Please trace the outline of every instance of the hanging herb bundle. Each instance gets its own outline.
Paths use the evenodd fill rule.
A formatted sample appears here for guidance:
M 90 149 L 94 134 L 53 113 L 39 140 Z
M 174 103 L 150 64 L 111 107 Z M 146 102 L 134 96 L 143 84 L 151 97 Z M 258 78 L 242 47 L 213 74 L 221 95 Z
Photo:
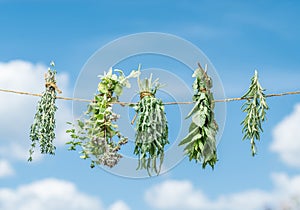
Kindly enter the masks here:
M 55 148 L 53 141 L 55 138 L 55 113 L 57 109 L 55 104 L 56 96 L 56 92 L 61 93 L 61 92 L 56 85 L 56 81 L 55 77 L 56 73 L 56 70 L 49 68 L 47 73 L 45 75 L 45 84 L 46 90 L 42 95 L 37 107 L 37 111 L 35 115 L 33 124 L 31 126 L 30 133 L 31 145 L 31 149 L 29 150 L 30 156 L 28 161 L 32 161 L 32 156 L 37 143 L 39 144 L 41 153 L 44 154 L 50 154 L 55 155 Z M 55 65 L 54 62 L 51 62 L 51 66 L 53 69 Z
M 139 160 L 137 169 L 147 169 L 148 174 L 151 176 L 151 171 L 159 175 L 164 157 L 164 148 L 166 144 L 169 144 L 168 137 L 168 128 L 166 116 L 164 110 L 164 105 L 160 99 L 155 98 L 156 91 L 161 87 L 157 79 L 152 82 L 152 73 L 149 79 L 146 78 L 141 82 L 138 76 L 138 82 L 140 93 L 140 100 L 136 107 L 137 118 L 136 127 L 136 136 L 134 154 L 138 156 Z M 159 163 L 157 168 L 157 159 L 159 159 Z M 139 69 L 140 72 L 140 66 Z
M 98 86 L 98 93 L 94 98 L 93 102 L 90 103 L 85 114 L 88 119 L 78 120 L 77 123 L 77 129 L 74 128 L 66 131 L 71 134 L 72 141 L 68 142 L 70 146 L 69 150 L 76 150 L 77 145 L 81 147 L 81 158 L 86 159 L 91 158 L 91 168 L 95 167 L 96 164 L 111 167 L 115 166 L 119 161 L 122 156 L 118 152 L 121 146 L 127 143 L 128 139 L 121 134 L 116 123 L 120 116 L 113 112 L 112 107 L 112 103 L 118 101 L 118 98 L 122 93 L 124 87 L 130 88 L 129 78 L 138 77 L 139 72 L 133 70 L 127 78 L 121 70 L 114 70 L 119 73 L 119 76 L 113 73 L 112 68 L 102 76 L 99 76 L 101 80 Z M 115 136 L 118 140 L 117 143 L 114 139 Z
M 210 90 L 212 87 L 212 80 L 203 69 L 199 63 L 199 67 L 194 72 L 193 77 L 196 78 L 193 85 L 194 93 L 193 100 L 195 104 L 193 108 L 189 114 L 188 114 L 187 118 L 192 117 L 192 121 L 189 129 L 189 133 L 179 144 L 179 146 L 186 145 L 184 152 L 189 156 L 189 160 L 202 161 L 202 166 L 204 169 L 208 163 L 213 169 L 216 162 L 217 162 L 216 145 L 216 136 L 218 129 L 218 127 L 214 117 L 214 100 L 213 95 Z
M 264 92 L 265 91 L 261 86 L 258 79 L 258 74 L 256 70 L 255 69 L 255 73 L 251 80 L 251 84 L 247 93 L 246 94 L 242 96 L 242 98 L 246 98 L 248 100 L 243 104 L 242 108 L 243 112 L 247 113 L 246 117 L 245 118 L 242 122 L 243 127 L 242 131 L 244 134 L 243 140 L 248 139 L 251 141 L 251 146 L 252 156 L 255 156 L 256 152 L 256 149 L 255 140 L 260 140 L 260 133 L 263 132 L 262 126 L 262 122 L 265 121 L 266 110 L 270 109 L 269 108 L 266 102 L 266 100 Z

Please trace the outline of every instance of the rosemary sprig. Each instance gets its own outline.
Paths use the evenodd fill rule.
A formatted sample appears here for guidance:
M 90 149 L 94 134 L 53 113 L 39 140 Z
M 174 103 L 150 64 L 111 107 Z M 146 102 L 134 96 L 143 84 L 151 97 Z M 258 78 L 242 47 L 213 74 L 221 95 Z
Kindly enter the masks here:
M 269 108 L 266 102 L 266 98 L 264 92 L 265 91 L 261 86 L 258 79 L 258 73 L 255 69 L 255 73 L 251 80 L 251 84 L 247 93 L 242 96 L 242 98 L 246 98 L 248 100 L 243 104 L 242 109 L 242 111 L 246 113 L 247 113 L 245 119 L 240 123 L 244 126 L 243 127 L 242 131 L 244 134 L 243 140 L 248 139 L 251 141 L 251 146 L 252 156 L 255 156 L 256 152 L 256 149 L 255 140 L 260 140 L 260 133 L 263 132 L 262 126 L 262 122 L 266 120 L 266 112 Z

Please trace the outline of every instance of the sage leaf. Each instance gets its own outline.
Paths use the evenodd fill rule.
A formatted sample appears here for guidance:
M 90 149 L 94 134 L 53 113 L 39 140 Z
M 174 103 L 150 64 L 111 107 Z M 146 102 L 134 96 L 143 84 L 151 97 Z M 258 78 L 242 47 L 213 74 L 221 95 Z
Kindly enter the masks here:
M 208 163 L 213 169 L 216 162 L 217 162 L 216 145 L 216 136 L 218 129 L 218 127 L 214 117 L 214 102 L 213 95 L 210 90 L 212 87 L 212 80 L 203 69 L 199 63 L 199 68 L 197 68 L 192 76 L 196 78 L 195 79 L 193 86 L 194 91 L 193 100 L 195 104 L 194 106 L 186 118 L 193 118 L 189 128 L 189 132 L 185 138 L 180 141 L 179 146 L 185 145 L 184 150 L 190 161 L 194 160 L 197 162 L 202 162 L 202 166 L 204 169 Z
M 160 172 L 164 157 L 164 148 L 166 144 L 169 144 L 168 137 L 168 127 L 167 122 L 166 115 L 164 111 L 164 106 L 161 100 L 156 98 L 155 95 L 157 89 L 162 86 L 158 83 L 158 79 L 152 82 L 152 74 L 149 79 L 147 78 L 141 81 L 139 77 L 138 78 L 139 89 L 140 93 L 140 100 L 137 105 L 135 109 L 137 114 L 136 126 L 136 130 L 135 145 L 134 154 L 138 156 L 139 159 L 137 169 L 146 169 L 150 177 L 152 171 L 158 175 Z M 156 163 L 159 161 L 159 164 Z M 139 70 L 140 72 L 140 65 Z

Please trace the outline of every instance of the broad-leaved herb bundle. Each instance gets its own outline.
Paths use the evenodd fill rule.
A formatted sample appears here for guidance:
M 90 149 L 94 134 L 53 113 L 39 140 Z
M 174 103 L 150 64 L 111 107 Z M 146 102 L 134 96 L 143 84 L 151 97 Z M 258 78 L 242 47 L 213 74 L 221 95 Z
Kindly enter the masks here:
M 56 76 L 56 70 L 49 68 L 47 73 L 45 75 L 45 82 L 46 89 L 43 93 L 37 107 L 37 111 L 35 115 L 33 124 L 31 126 L 30 133 L 31 145 L 31 149 L 29 150 L 30 156 L 28 161 L 32 161 L 32 156 L 37 143 L 39 144 L 41 153 L 44 154 L 50 154 L 54 155 L 56 147 L 54 146 L 53 141 L 55 138 L 55 113 L 57 109 L 55 104 L 56 96 L 56 92 L 61 93 L 61 91 L 57 88 L 56 83 L 55 74 Z M 51 66 L 53 69 L 55 65 L 54 62 L 51 62 Z
M 244 134 L 243 140 L 248 138 L 251 142 L 251 147 L 252 155 L 253 157 L 256 153 L 256 149 L 255 140 L 260 140 L 260 133 L 263 132 L 262 126 L 262 122 L 265 121 L 266 110 L 270 109 L 269 108 L 266 102 L 264 91 L 264 90 L 261 86 L 258 79 L 258 74 L 256 70 L 255 73 L 251 80 L 251 84 L 246 94 L 242 96 L 242 98 L 246 98 L 248 100 L 243 104 L 242 108 L 243 112 L 247 113 L 246 117 L 245 118 L 242 122 L 243 127 L 242 131 Z
M 201 162 L 204 169 L 208 163 L 213 169 L 216 162 L 217 162 L 216 145 L 216 136 L 218 128 L 214 115 L 214 100 L 213 95 L 210 90 L 212 87 L 212 81 L 211 79 L 199 64 L 199 68 L 195 69 L 193 76 L 195 79 L 193 86 L 194 92 L 193 100 L 195 104 L 191 111 L 186 118 L 192 117 L 192 121 L 189 128 L 189 132 L 187 136 L 181 141 L 179 145 L 186 145 L 184 149 L 185 152 L 188 156 L 190 161 L 193 160 Z
M 112 107 L 112 103 L 117 101 L 119 96 L 121 95 L 124 87 L 130 88 L 129 78 L 136 77 L 138 76 L 139 72 L 133 70 L 127 78 L 121 70 L 114 70 L 120 74 L 118 75 L 113 73 L 112 68 L 103 75 L 99 76 L 101 80 L 98 86 L 98 93 L 94 98 L 93 102 L 90 103 L 86 112 L 87 119 L 79 120 L 77 122 L 77 127 L 66 131 L 74 139 L 66 144 L 70 145 L 70 150 L 76 150 L 76 146 L 80 146 L 82 155 L 80 157 L 84 159 L 91 158 L 91 167 L 93 168 L 96 164 L 111 167 L 115 166 L 119 161 L 122 156 L 118 152 L 120 149 L 121 145 L 126 144 L 128 140 L 119 132 L 116 122 L 120 116 L 113 112 Z
M 136 108 L 137 115 L 136 130 L 136 136 L 134 154 L 138 156 L 139 160 L 137 169 L 147 169 L 147 171 L 150 176 L 153 171 L 157 174 L 161 173 L 160 172 L 164 157 L 164 148 L 166 144 L 169 144 L 168 137 L 168 128 L 166 116 L 164 109 L 164 105 L 160 99 L 155 98 L 155 94 L 160 85 L 158 82 L 158 79 L 152 82 L 152 74 L 149 79 L 145 78 L 142 82 L 138 77 L 138 82 L 140 93 L 140 100 Z M 159 161 L 157 164 L 157 158 Z

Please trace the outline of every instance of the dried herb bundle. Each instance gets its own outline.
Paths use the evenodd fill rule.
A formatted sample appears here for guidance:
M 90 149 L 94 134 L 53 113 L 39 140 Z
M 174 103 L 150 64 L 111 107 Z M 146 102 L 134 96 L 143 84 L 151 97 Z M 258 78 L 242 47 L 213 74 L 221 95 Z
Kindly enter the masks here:
M 156 91 L 160 88 L 160 84 L 158 83 L 158 79 L 152 82 L 152 74 L 149 79 L 145 78 L 142 82 L 138 77 L 138 82 L 140 93 L 140 100 L 136 108 L 137 115 L 136 132 L 136 136 L 134 154 L 139 156 L 139 161 L 137 169 L 147 169 L 148 174 L 151 176 L 151 171 L 153 171 L 157 174 L 161 173 L 160 172 L 164 157 L 164 148 L 166 144 L 169 144 L 168 137 L 168 128 L 166 116 L 164 110 L 164 105 L 160 99 L 155 98 Z M 157 159 L 159 159 L 159 165 L 157 168 Z
M 31 145 L 31 149 L 29 150 L 30 156 L 28 161 L 32 161 L 32 156 L 37 143 L 39 144 L 41 153 L 44 154 L 50 154 L 55 155 L 55 148 L 53 141 L 55 138 L 55 113 L 57 109 L 55 104 L 56 96 L 56 92 L 61 93 L 61 91 L 57 88 L 56 83 L 55 74 L 56 76 L 56 70 L 49 68 L 47 73 L 45 75 L 45 83 L 46 89 L 41 98 L 39 102 L 38 101 L 37 111 L 35 115 L 33 124 L 31 126 L 30 133 Z M 51 66 L 53 69 L 55 65 L 54 62 L 51 62 Z
M 193 77 L 197 77 L 196 78 L 193 85 L 194 93 L 193 100 L 195 103 L 194 107 L 188 115 L 187 118 L 192 117 L 192 121 L 189 130 L 189 134 L 181 141 L 179 145 L 186 145 L 184 152 L 189 156 L 189 160 L 202 161 L 202 166 L 204 169 L 208 163 L 213 169 L 216 162 L 217 162 L 216 145 L 216 136 L 218 129 L 218 127 L 214 117 L 214 102 L 213 95 L 210 90 L 212 87 L 212 80 L 203 69 L 199 63 L 199 68 L 194 71 Z
M 242 96 L 242 98 L 246 98 L 248 100 L 243 104 L 242 108 L 243 112 L 246 112 L 247 114 L 245 118 L 242 122 L 243 127 L 242 131 L 244 134 L 243 140 L 246 139 L 250 139 L 251 143 L 252 156 L 256 155 L 256 150 L 255 139 L 260 141 L 260 132 L 263 132 L 262 125 L 261 125 L 263 121 L 265 121 L 266 110 L 270 109 L 269 108 L 266 102 L 266 100 L 264 92 L 265 91 L 261 86 L 258 80 L 258 74 L 256 70 L 255 69 L 255 73 L 251 80 L 251 84 L 248 91 L 245 95 Z
M 111 68 L 106 75 L 100 76 L 101 81 L 98 85 L 98 93 L 94 98 L 93 102 L 90 103 L 85 114 L 88 119 L 79 120 L 77 121 L 78 129 L 74 128 L 66 131 L 71 134 L 72 141 L 68 142 L 70 146 L 69 150 L 76 150 L 76 146 L 80 146 L 82 155 L 80 157 L 84 159 L 91 158 L 91 165 L 92 169 L 96 165 L 105 165 L 109 167 L 113 167 L 117 164 L 122 156 L 118 152 L 121 146 L 122 145 L 127 143 L 127 138 L 121 135 L 116 122 L 120 116 L 114 113 L 112 109 L 112 102 L 116 102 L 122 93 L 123 87 L 130 88 L 129 78 L 136 77 L 138 76 L 139 72 L 133 71 L 131 73 L 127 78 L 121 70 L 114 70 L 119 72 L 119 76 L 113 73 Z M 118 140 L 117 143 L 114 139 L 115 136 Z

